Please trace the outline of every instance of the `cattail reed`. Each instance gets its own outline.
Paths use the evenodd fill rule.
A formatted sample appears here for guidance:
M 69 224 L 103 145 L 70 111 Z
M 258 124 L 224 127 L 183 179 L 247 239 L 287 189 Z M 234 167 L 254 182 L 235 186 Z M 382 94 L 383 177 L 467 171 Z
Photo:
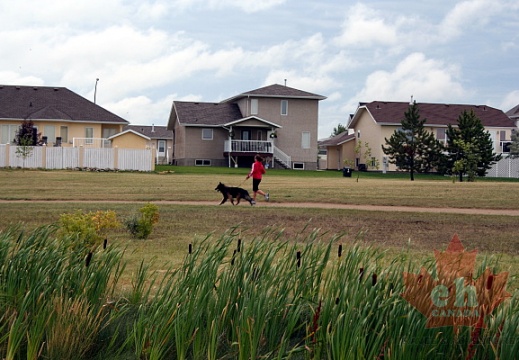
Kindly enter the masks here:
M 377 275 L 375 272 L 372 276 L 372 286 L 375 286 L 377 282 Z
M 342 255 L 342 244 L 340 244 L 338 248 L 338 257 L 340 258 Z
M 107 248 L 107 244 L 108 240 L 106 237 L 103 242 L 103 249 L 106 249 Z
M 486 288 L 487 290 L 491 290 L 492 289 L 493 281 L 494 281 L 494 277 L 493 275 L 489 275 L 489 277 L 487 279 L 486 284 Z
M 85 262 L 85 266 L 88 267 L 90 265 L 93 254 L 90 251 L 86 257 Z
M 241 248 L 241 241 L 243 240 L 239 239 L 238 238 L 237 245 L 237 252 L 240 252 Z
M 230 264 L 231 262 L 231 265 L 234 265 L 235 257 L 235 256 L 237 252 L 237 250 L 235 250 L 234 249 L 233 254 Z
M 192 245 L 193 244 L 189 243 L 188 248 L 188 253 L 191 254 L 192 254 Z
M 300 268 L 301 264 L 301 251 L 297 251 L 296 255 L 297 263 L 297 267 Z

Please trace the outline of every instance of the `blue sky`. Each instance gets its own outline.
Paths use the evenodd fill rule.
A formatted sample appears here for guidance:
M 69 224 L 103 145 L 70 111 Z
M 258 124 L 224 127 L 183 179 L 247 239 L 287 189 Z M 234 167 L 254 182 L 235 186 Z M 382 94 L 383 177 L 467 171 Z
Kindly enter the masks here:
M 338 124 L 346 125 L 350 113 L 355 112 L 359 102 L 380 101 L 409 101 L 411 97 L 418 102 L 485 104 L 507 111 L 519 103 L 519 0 L 413 0 L 346 1 L 342 0 L 315 1 L 311 0 L 86 0 L 0 0 L 0 84 L 21 85 L 64 86 L 93 101 L 97 77 L 97 103 L 134 124 L 166 125 L 173 101 L 219 101 L 249 90 L 276 83 L 289 86 L 329 97 L 320 103 L 319 138 L 328 137 Z

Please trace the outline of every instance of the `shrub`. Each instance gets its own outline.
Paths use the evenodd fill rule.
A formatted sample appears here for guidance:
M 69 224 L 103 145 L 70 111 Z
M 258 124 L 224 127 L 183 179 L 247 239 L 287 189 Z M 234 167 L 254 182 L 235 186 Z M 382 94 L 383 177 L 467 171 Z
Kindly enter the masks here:
M 75 240 L 71 246 L 73 250 L 80 250 L 87 251 L 100 245 L 107 230 L 119 227 L 120 223 L 117 219 L 115 211 L 109 210 L 84 213 L 79 209 L 74 213 L 65 213 L 60 216 L 58 235 L 62 238 L 73 237 Z
M 157 206 L 153 204 L 148 204 L 139 209 L 139 214 L 134 214 L 125 220 L 125 225 L 128 231 L 134 238 L 141 239 L 147 239 L 151 233 L 153 228 L 153 225 L 157 223 L 159 219 L 159 210 Z

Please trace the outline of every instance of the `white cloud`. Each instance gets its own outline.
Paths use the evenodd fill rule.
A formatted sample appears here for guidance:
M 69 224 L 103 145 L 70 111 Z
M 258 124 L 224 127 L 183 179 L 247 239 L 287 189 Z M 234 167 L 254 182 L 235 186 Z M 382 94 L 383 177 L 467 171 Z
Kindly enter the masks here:
M 411 96 L 419 102 L 452 102 L 462 101 L 467 93 L 463 88 L 459 80 L 460 75 L 458 69 L 454 66 L 446 65 L 444 62 L 432 59 L 427 59 L 423 53 L 412 53 L 404 59 L 390 72 L 381 70 L 373 72 L 367 77 L 364 88 L 351 99 L 347 106 L 351 109 L 356 107 L 358 102 L 379 100 L 396 101 L 409 101 Z
M 439 27 L 439 36 L 445 39 L 455 38 L 461 34 L 465 29 L 465 28 L 477 26 L 487 22 L 489 18 L 499 12 L 502 7 L 500 0 L 468 0 L 457 3 L 453 9 L 445 16 Z
M 398 29 L 395 24 L 388 24 L 384 18 L 374 10 L 363 4 L 357 4 L 350 9 L 346 18 L 342 26 L 342 34 L 334 40 L 340 46 L 346 46 L 353 45 L 363 47 L 369 47 L 377 44 L 386 45 L 393 45 L 397 43 L 398 39 L 397 31 Z

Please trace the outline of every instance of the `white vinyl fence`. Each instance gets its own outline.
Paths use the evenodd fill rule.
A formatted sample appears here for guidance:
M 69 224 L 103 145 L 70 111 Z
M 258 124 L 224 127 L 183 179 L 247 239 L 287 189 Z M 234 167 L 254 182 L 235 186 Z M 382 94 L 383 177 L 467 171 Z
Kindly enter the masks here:
M 511 158 L 507 157 L 503 158 L 489 169 L 486 176 L 489 177 L 498 177 L 515 178 L 519 178 L 519 158 Z
M 48 147 L 44 146 L 26 147 L 20 147 L 9 145 L 0 145 L 0 168 L 5 167 L 35 168 L 52 169 L 66 169 L 85 168 L 113 170 L 153 171 L 155 162 L 153 149 L 135 149 L 101 148 L 65 147 Z

